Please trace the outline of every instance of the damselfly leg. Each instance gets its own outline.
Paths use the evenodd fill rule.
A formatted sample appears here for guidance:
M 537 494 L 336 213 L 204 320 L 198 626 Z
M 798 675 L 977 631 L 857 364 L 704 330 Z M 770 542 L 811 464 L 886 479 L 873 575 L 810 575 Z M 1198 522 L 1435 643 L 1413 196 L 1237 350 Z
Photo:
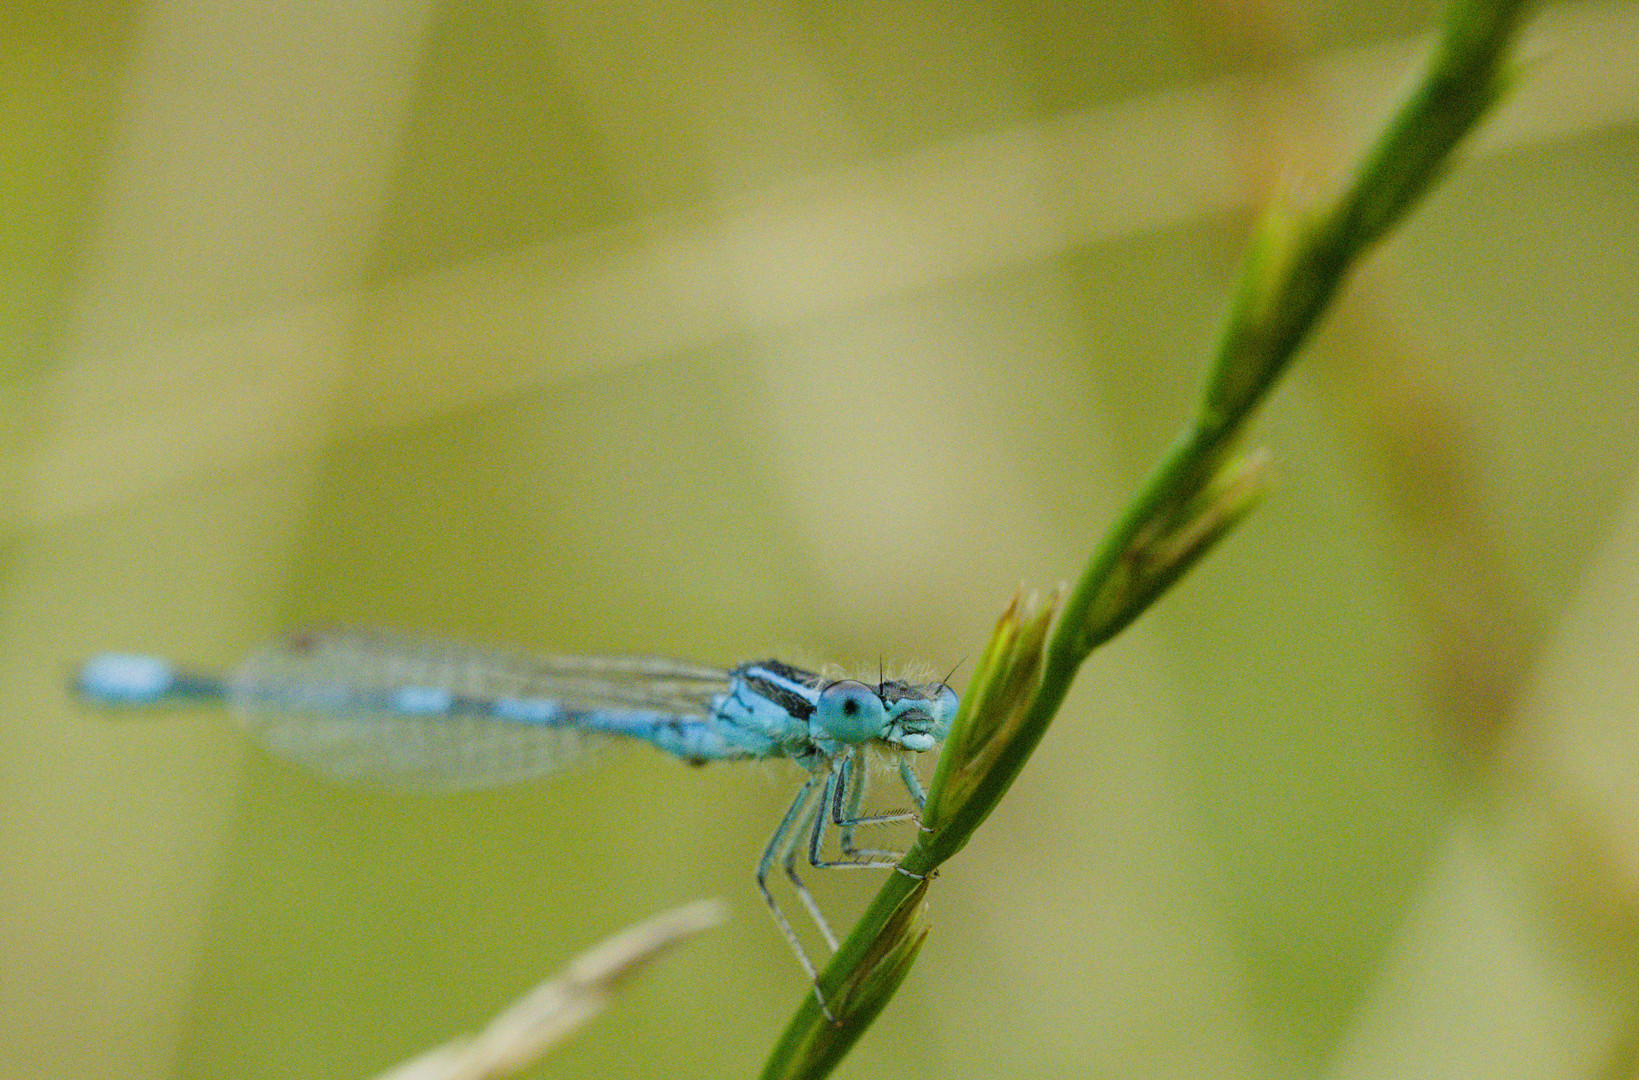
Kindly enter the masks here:
M 862 826 L 888 824 L 916 820 L 917 814 L 911 811 L 898 811 L 868 816 L 860 813 L 868 787 L 868 767 L 863 750 L 851 751 L 838 764 L 827 786 L 827 806 L 830 819 L 839 829 L 839 848 L 844 858 L 837 860 L 822 859 L 824 820 L 816 820 L 810 844 L 810 863 L 818 868 L 889 868 L 903 857 L 904 852 L 881 849 L 860 849 L 855 842 L 855 831 Z

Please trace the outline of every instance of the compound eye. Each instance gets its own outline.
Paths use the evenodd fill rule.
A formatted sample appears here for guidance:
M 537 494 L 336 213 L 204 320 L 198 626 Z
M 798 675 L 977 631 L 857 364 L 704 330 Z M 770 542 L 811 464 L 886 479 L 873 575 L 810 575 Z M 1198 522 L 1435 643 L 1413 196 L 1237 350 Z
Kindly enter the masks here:
M 818 734 L 844 744 L 857 745 L 882 736 L 886 728 L 886 710 L 875 690 L 865 684 L 853 681 L 840 681 L 826 688 L 821 694 L 817 703 L 814 720 L 819 729 Z
M 932 734 L 936 741 L 942 741 L 948 736 L 951 726 L 959 707 L 959 696 L 948 686 L 942 686 L 934 698 L 931 709 L 934 719 Z

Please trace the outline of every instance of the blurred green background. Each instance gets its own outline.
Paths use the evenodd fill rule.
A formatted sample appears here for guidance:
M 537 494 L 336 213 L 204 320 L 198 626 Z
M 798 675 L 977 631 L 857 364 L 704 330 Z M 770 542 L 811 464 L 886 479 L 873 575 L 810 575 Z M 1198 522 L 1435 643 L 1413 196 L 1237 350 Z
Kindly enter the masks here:
M 1435 8 L 1421 3 L 929 4 L 31 3 L 0 13 L 4 602 L 0 607 L 0 1075 L 362 1078 L 481 1022 L 581 947 L 665 906 L 721 894 L 737 918 L 658 963 L 539 1075 L 721 1077 L 753 1073 L 806 987 L 755 894 L 750 870 L 797 777 L 774 765 L 691 770 L 639 748 L 519 789 L 441 799 L 332 788 L 250 750 L 220 715 L 114 719 L 77 709 L 62 690 L 74 659 L 116 647 L 223 665 L 291 626 L 380 625 L 565 651 L 643 651 L 727 664 L 754 657 L 970 664 L 1011 590 L 1074 578 L 1099 532 L 1186 416 L 1253 206 L 1325 190 L 1408 79 Z M 1461 167 L 1377 258 L 1270 406 L 1261 434 L 1278 456 L 1276 493 L 1201 569 L 1086 668 L 1075 696 L 1006 803 L 930 892 L 933 935 L 905 988 L 839 1073 L 848 1077 L 1630 1076 L 1639 985 L 1639 364 L 1639 4 L 1552 4 L 1527 34 L 1528 75 Z M 844 926 L 872 883 L 825 882 L 824 901 Z

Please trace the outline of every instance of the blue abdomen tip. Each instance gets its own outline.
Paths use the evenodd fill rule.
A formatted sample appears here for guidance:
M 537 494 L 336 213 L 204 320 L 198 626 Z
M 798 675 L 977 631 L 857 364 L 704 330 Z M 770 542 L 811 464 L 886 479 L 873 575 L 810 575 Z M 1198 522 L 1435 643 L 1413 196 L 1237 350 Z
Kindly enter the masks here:
M 144 704 L 161 700 L 175 689 L 177 680 L 175 669 L 167 662 L 156 657 L 130 654 L 103 654 L 86 661 L 78 670 L 75 680 L 76 689 L 87 698 L 114 703 Z

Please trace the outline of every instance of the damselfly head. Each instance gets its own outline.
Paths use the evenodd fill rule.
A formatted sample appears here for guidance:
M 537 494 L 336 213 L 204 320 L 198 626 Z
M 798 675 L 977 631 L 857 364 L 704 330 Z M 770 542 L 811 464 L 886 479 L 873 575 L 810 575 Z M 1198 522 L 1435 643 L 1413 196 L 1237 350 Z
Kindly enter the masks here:
M 945 738 L 949 731 L 959 703 L 957 694 L 945 683 L 920 684 L 886 681 L 879 686 L 879 695 L 886 709 L 888 724 L 883 740 L 917 753 L 931 749 Z

